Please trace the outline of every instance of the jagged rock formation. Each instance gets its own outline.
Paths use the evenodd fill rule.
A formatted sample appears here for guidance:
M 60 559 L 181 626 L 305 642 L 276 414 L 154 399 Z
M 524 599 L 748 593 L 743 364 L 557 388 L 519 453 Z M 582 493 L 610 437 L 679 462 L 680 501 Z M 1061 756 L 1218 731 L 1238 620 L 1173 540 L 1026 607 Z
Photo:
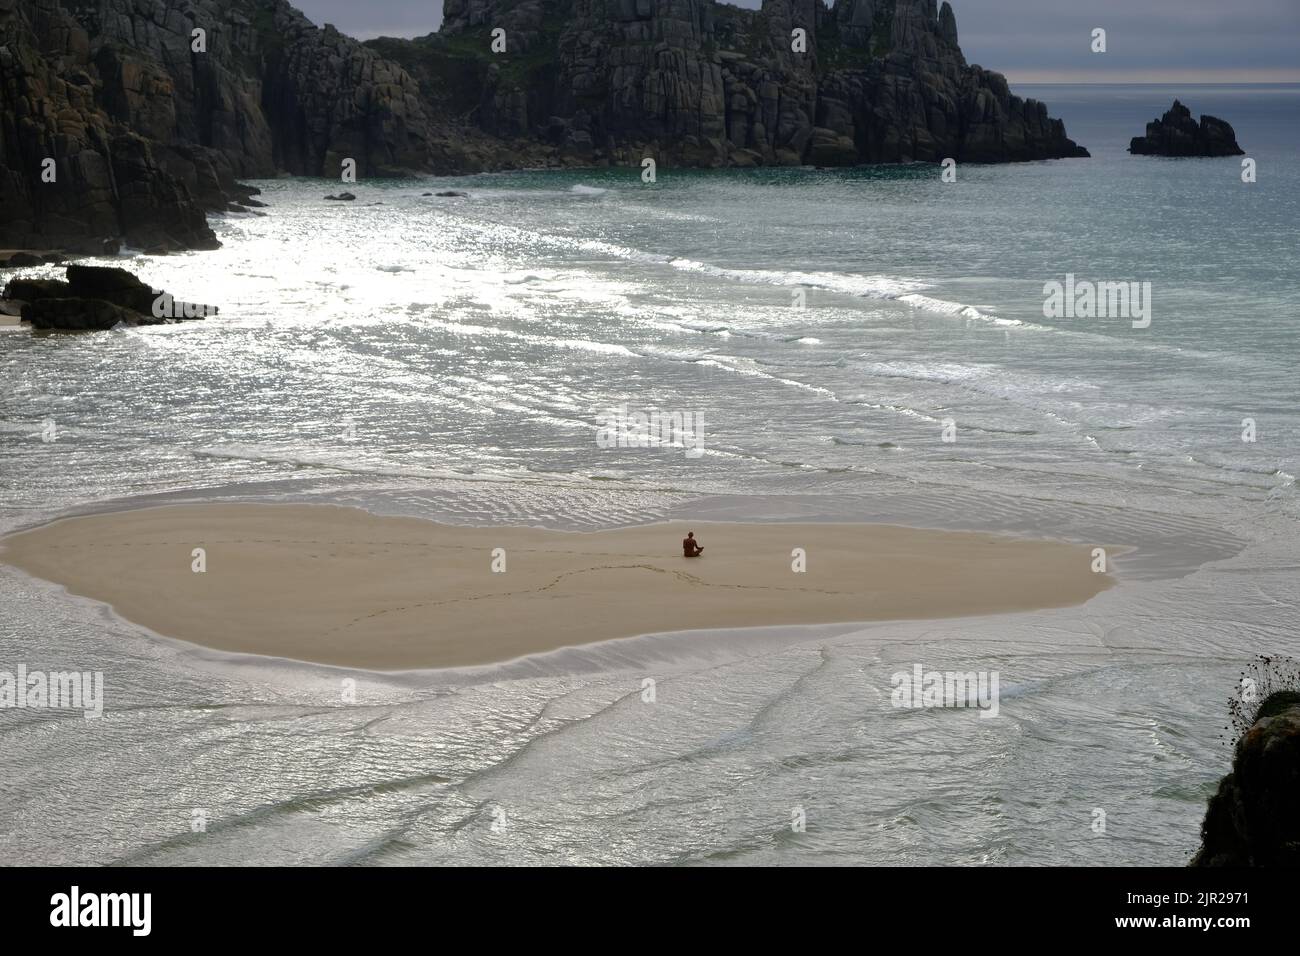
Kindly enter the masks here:
M 523 138 L 548 142 L 562 161 L 629 162 L 647 154 L 672 163 L 693 165 L 816 164 L 955 160 L 988 162 L 1086 156 L 1040 103 L 1011 96 L 1004 77 L 967 64 L 958 45 L 956 18 L 949 3 L 936 10 L 935 0 L 839 0 L 830 8 L 819 0 L 766 0 L 758 12 L 700 0 L 446 0 L 442 33 L 415 41 L 376 40 L 372 45 L 406 65 L 430 98 L 442 95 L 484 130 L 504 140 Z M 462 91 L 449 90 L 440 61 L 459 60 L 461 75 L 473 78 Z M 491 54 L 491 31 L 505 29 L 507 51 Z
M 416 83 L 403 70 L 332 28 L 318 29 L 284 0 L 194 0 L 178 5 L 159 0 L 0 0 L 0 246 L 99 250 L 103 237 L 124 236 L 131 245 L 161 250 L 215 246 L 204 212 L 257 205 L 238 177 L 269 177 L 280 171 L 338 178 L 343 158 L 355 159 L 359 176 L 456 165 L 459 145 L 431 142 L 436 127 L 423 108 Z M 45 159 L 54 160 L 54 182 L 42 178 Z
M 1202 845 L 1190 865 L 1203 867 L 1226 866 L 1300 866 L 1300 693 L 1279 690 L 1263 700 L 1254 723 L 1238 740 L 1231 772 L 1222 779 L 1216 793 L 1210 799 L 1202 829 Z
M 58 3 L 45 0 L 0 0 L 0 245 L 49 247 L 83 243 L 88 237 L 125 235 L 138 245 L 205 248 L 216 244 L 201 209 L 174 178 L 166 174 L 148 139 L 114 120 L 98 105 L 89 35 Z
M 964 62 L 951 5 L 917 0 L 767 0 L 758 12 L 706 0 L 446 0 L 443 31 L 415 41 L 383 39 L 363 45 L 330 27 L 318 28 L 283 0 L 0 0 L 0 247 L 101 249 L 105 238 L 124 236 L 131 245 L 160 249 L 211 247 L 216 242 L 203 213 L 260 205 L 237 180 L 286 173 L 337 178 L 349 158 L 360 177 L 394 175 L 410 170 L 445 173 L 551 165 L 639 163 L 643 156 L 697 166 L 932 161 L 998 162 L 1087 155 L 1039 103 L 1012 96 L 1003 77 Z M 504 29 L 507 50 L 494 54 L 491 33 Z M 54 160 L 54 182 L 41 179 L 46 159 Z
M 3 299 L 11 304 L 18 303 L 22 320 L 31 324 L 33 329 L 47 331 L 104 331 L 120 325 L 131 326 L 163 324 L 215 314 L 216 308 L 174 301 L 170 295 L 157 292 L 124 269 L 71 265 L 66 268 L 66 281 L 49 279 L 12 279 L 4 289 Z
M 1244 155 L 1238 144 L 1232 126 L 1226 122 L 1208 115 L 1201 115 L 1199 126 L 1188 108 L 1176 99 L 1171 108 L 1162 117 L 1147 124 L 1145 136 L 1132 138 L 1129 150 L 1132 154 L 1178 157 L 1216 157 Z

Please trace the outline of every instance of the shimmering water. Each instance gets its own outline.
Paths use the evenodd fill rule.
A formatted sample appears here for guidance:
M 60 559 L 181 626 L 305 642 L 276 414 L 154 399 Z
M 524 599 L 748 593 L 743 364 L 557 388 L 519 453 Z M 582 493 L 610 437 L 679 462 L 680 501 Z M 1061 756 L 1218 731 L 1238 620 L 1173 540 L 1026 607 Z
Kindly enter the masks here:
M 206 322 L 76 337 L 0 334 L 0 523 L 13 529 L 77 510 L 213 498 L 334 501 L 457 522 L 596 527 L 674 516 L 818 520 L 844 518 L 1058 536 L 1110 549 L 1123 585 L 1076 609 L 975 620 L 648 636 L 472 672 L 372 675 L 221 656 L 158 640 L 97 607 L 0 565 L 0 666 L 105 671 L 105 717 L 0 710 L 0 860 L 7 862 L 1183 863 L 1194 848 L 1205 798 L 1228 762 L 1220 735 L 1237 671 L 1255 653 L 1296 653 L 1299 294 L 1295 267 L 1300 89 L 1035 88 L 1094 159 L 959 170 L 953 185 L 931 167 L 735 172 L 605 170 L 357 184 L 352 205 L 323 201 L 338 185 L 285 179 L 261 184 L 270 215 L 215 218 L 221 251 L 122 262 L 158 287 L 223 309 Z M 1178 94 L 1194 109 L 1231 120 L 1260 175 L 1246 186 L 1237 160 L 1174 161 L 1126 156 L 1122 147 Z M 917 662 L 936 669 L 998 669 L 1003 684 L 1000 718 L 890 706 L 890 675 Z M 1082 280 L 1151 282 L 1153 322 L 1043 317 L 1043 285 L 1070 272 Z M 597 446 L 598 416 L 621 405 L 702 415 L 706 453 Z M 206 811 L 207 833 L 191 832 L 193 810 Z M 341 700 L 345 677 L 357 680 L 356 703 Z M 469 191 L 466 199 L 421 195 L 451 188 Z

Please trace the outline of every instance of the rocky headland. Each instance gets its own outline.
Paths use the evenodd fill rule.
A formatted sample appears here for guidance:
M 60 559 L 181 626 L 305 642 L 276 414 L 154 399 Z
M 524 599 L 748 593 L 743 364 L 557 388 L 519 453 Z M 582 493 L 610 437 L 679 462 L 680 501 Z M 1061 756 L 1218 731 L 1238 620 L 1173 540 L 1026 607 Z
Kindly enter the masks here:
M 440 32 L 414 41 L 379 39 L 366 44 L 404 67 L 419 83 L 423 100 L 442 116 L 460 118 L 514 153 L 508 163 L 637 164 L 646 156 L 671 165 L 706 166 L 804 165 L 833 166 L 921 161 L 997 162 L 1087 156 L 1041 103 L 1012 96 L 1004 76 L 967 63 L 958 44 L 957 20 L 949 2 L 919 0 L 766 0 L 758 11 L 703 0 L 447 0 Z M 470 142 L 466 151 L 482 166 L 501 164 L 501 156 Z M 503 30 L 504 52 L 492 53 L 493 31 Z
M 1170 109 L 1160 118 L 1147 123 L 1145 135 L 1132 138 L 1128 152 L 1135 154 L 1174 157 L 1218 157 L 1244 155 L 1243 151 L 1237 143 L 1233 127 L 1225 121 L 1209 115 L 1202 115 L 1198 124 L 1187 107 L 1176 99 Z
M 1012 95 L 1004 76 L 965 62 L 951 4 L 914 0 L 767 0 L 760 10 L 745 10 L 710 0 L 447 0 L 442 30 L 416 40 L 355 41 L 327 25 L 319 28 L 282 0 L 0 0 L 0 247 L 102 254 L 106 240 L 158 252 L 216 246 L 205 214 L 261 206 L 240 180 L 290 174 L 338 179 L 345 160 L 353 160 L 358 177 L 461 173 L 538 166 L 638 164 L 647 156 L 665 165 L 730 166 L 919 162 L 1000 162 L 1086 156 L 1041 103 Z M 504 50 L 493 51 L 495 30 L 504 30 Z

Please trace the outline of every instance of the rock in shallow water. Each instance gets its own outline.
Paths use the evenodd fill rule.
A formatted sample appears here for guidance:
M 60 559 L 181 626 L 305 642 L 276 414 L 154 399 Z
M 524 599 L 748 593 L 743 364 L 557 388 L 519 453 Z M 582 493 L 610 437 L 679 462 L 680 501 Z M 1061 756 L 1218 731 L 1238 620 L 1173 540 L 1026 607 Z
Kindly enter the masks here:
M 1237 143 L 1233 127 L 1225 121 L 1206 115 L 1201 116 L 1199 125 L 1193 118 L 1190 110 L 1176 99 L 1171 108 L 1160 118 L 1147 124 L 1145 136 L 1132 138 L 1128 152 L 1138 155 L 1152 155 L 1172 157 L 1215 157 L 1243 155 L 1243 151 Z
M 156 323 L 131 310 L 102 300 L 77 298 L 47 298 L 26 304 L 22 310 L 22 318 L 38 330 L 79 331 L 101 331 L 110 329 L 120 324 L 131 326 Z
M 131 326 L 162 324 L 218 314 L 215 307 L 175 301 L 171 295 L 156 291 L 126 270 L 118 268 L 71 265 L 66 268 L 67 280 L 37 279 L 13 279 L 5 287 L 3 299 L 21 303 L 21 317 L 37 330 L 78 331 L 98 331 L 110 329 L 120 324 Z
M 3 265 L 12 268 L 32 266 L 43 264 L 45 259 L 41 256 L 26 252 L 17 252 L 10 256 Z

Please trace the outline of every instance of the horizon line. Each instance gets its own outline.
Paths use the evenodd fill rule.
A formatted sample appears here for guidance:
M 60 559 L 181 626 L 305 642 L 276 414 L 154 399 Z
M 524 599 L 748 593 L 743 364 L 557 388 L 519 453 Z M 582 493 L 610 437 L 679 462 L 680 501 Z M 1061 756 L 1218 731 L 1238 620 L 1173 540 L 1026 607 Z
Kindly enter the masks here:
M 1193 75 L 1172 67 L 1167 74 L 1130 72 L 1099 73 L 1089 70 L 1050 70 L 1039 68 L 1012 68 L 986 67 L 969 58 L 970 65 L 979 66 L 988 71 L 1001 73 L 1011 83 L 1074 85 L 1139 85 L 1182 84 L 1221 85 L 1225 84 L 1256 85 L 1300 84 L 1300 71 L 1293 67 L 1266 67 L 1251 69 L 1236 67 L 1220 67 Z M 441 34 L 443 23 L 426 32 L 412 32 L 410 28 L 394 33 L 386 32 L 385 28 L 350 33 L 327 21 L 318 25 L 321 30 L 328 26 L 364 44 L 378 39 L 415 40 Z M 306 18 L 315 25 L 309 14 Z
M 1046 71 L 1013 71 L 994 70 L 1002 73 L 1010 83 L 1055 83 L 1063 85 L 1223 85 L 1227 84 L 1246 85 L 1271 85 L 1300 84 L 1300 72 L 1289 71 L 1263 72 L 1248 76 L 1239 73 L 1227 72 L 1219 76 L 1200 74 L 1143 75 L 1139 74 L 1117 75 L 1101 75 L 1085 73 L 1054 73 Z
M 1056 80 L 1007 77 L 1008 83 L 1028 85 L 1091 86 L 1145 86 L 1162 87 L 1174 85 L 1194 87 L 1251 86 L 1257 87 L 1274 86 L 1300 86 L 1300 78 L 1292 80 L 1231 80 L 1209 81 L 1162 80 L 1122 81 L 1118 80 L 1100 81 L 1078 80 Z

